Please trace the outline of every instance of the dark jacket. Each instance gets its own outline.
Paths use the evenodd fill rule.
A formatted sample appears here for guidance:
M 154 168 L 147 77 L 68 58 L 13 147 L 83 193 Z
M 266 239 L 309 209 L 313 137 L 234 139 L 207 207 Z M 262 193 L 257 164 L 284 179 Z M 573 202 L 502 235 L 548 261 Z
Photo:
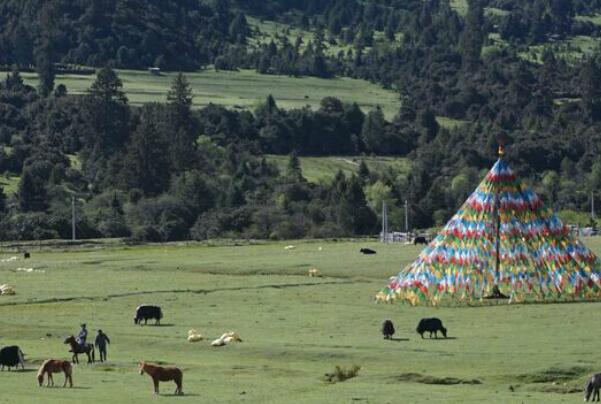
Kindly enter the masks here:
M 102 333 L 97 335 L 95 341 L 95 345 L 100 348 L 105 348 L 106 346 L 106 344 L 110 344 L 110 340 L 106 334 Z

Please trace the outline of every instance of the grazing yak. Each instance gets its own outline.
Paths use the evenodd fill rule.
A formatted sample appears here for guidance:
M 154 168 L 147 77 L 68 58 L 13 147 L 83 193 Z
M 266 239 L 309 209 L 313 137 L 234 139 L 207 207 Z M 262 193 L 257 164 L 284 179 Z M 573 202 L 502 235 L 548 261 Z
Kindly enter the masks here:
M 415 245 L 421 244 L 426 245 L 428 244 L 427 238 L 422 236 L 418 236 L 414 238 L 413 243 Z
M 7 346 L 0 348 L 0 370 L 4 370 L 4 367 L 7 366 L 9 371 L 12 366 L 18 368 L 19 363 L 24 370 L 24 354 L 18 346 L 12 346 Z
M 391 339 L 395 332 L 394 326 L 391 320 L 385 320 L 382 326 L 382 330 L 381 330 L 384 337 L 384 339 Z
M 593 375 L 587 382 L 585 386 L 584 393 L 584 402 L 588 402 L 592 395 L 592 401 L 597 401 L 601 401 L 600 393 L 601 385 L 601 373 Z
M 432 333 L 434 333 L 437 339 L 437 331 L 441 331 L 444 337 L 447 338 L 447 329 L 443 327 L 441 320 L 437 318 L 425 318 L 421 319 L 415 331 L 421 335 L 422 339 L 425 332 L 430 332 L 430 338 L 432 337 Z
M 147 323 L 148 319 L 155 319 L 155 325 L 160 325 L 160 321 L 163 316 L 162 310 L 160 306 L 150 305 L 141 305 L 136 308 L 136 311 L 134 321 L 135 324 L 141 324 L 143 319 L 145 326 Z
M 368 248 L 361 248 L 360 251 L 363 254 L 367 255 L 376 254 L 376 251 Z

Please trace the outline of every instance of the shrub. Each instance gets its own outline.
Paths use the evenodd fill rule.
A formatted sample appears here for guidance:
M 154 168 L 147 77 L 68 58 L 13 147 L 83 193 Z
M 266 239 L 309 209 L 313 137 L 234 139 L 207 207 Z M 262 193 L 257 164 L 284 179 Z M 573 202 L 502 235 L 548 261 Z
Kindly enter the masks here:
M 325 374 L 325 380 L 330 383 L 343 382 L 349 379 L 353 378 L 357 376 L 361 367 L 354 364 L 350 369 L 346 369 L 336 365 L 334 372 Z
M 133 229 L 131 238 L 133 241 L 156 242 L 161 242 L 162 238 L 160 231 L 156 227 L 149 225 L 144 225 L 142 226 L 138 226 Z

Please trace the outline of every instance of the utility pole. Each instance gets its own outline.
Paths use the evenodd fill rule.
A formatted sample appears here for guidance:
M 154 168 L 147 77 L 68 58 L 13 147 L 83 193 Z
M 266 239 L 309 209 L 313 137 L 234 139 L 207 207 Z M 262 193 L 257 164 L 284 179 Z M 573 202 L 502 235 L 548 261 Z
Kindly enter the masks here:
M 388 225 L 387 208 L 386 203 L 384 200 L 382 203 L 382 231 L 381 242 L 383 243 L 387 243 L 388 241 Z
M 75 241 L 76 239 L 76 221 L 75 202 L 75 197 L 73 194 L 71 199 L 72 205 L 72 241 Z
M 404 206 L 405 214 L 405 232 L 407 235 L 408 231 L 408 200 L 405 200 Z

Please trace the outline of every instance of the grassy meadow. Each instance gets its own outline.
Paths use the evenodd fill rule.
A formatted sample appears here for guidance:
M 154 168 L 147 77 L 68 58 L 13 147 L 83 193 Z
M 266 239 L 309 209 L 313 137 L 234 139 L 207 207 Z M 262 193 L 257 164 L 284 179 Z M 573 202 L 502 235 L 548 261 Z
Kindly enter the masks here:
M 409 159 L 397 157 L 390 157 L 350 156 L 344 157 L 334 156 L 326 157 L 299 157 L 300 162 L 303 175 L 309 182 L 319 182 L 323 180 L 329 180 L 333 178 L 340 169 L 347 176 L 357 173 L 361 161 L 365 161 L 370 171 L 377 172 L 382 172 L 388 169 L 397 170 L 402 173 L 408 173 L 410 166 Z M 289 156 L 275 155 L 266 155 L 267 160 L 276 164 L 281 172 L 285 172 L 289 160 Z
M 212 103 L 236 109 L 252 109 L 264 100 L 270 94 L 274 96 L 279 107 L 284 109 L 299 108 L 306 106 L 316 109 L 324 97 L 332 96 L 349 103 L 355 102 L 366 112 L 379 105 L 389 119 L 398 113 L 400 101 L 397 93 L 366 81 L 343 77 L 324 79 L 312 77 L 293 77 L 278 75 L 263 75 L 251 70 L 229 71 L 217 71 L 210 69 L 202 71 L 185 73 L 193 89 L 195 107 L 199 108 Z M 130 104 L 138 106 L 149 102 L 165 102 L 167 93 L 176 73 L 164 73 L 159 76 L 154 76 L 145 71 L 127 70 L 117 70 Z M 70 94 L 82 94 L 89 88 L 95 79 L 95 75 L 85 75 L 68 74 L 56 76 L 56 85 L 64 84 Z M 37 75 L 33 73 L 21 73 L 28 85 L 37 86 Z
M 20 179 L 20 176 L 15 175 L 8 172 L 0 175 L 0 186 L 3 190 L 6 195 L 11 195 L 17 192 Z
M 469 308 L 432 308 L 374 304 L 373 295 L 390 277 L 419 253 L 417 246 L 381 245 L 371 241 L 299 241 L 293 250 L 284 250 L 285 242 L 229 245 L 172 244 L 144 246 L 92 245 L 66 248 L 30 247 L 31 259 L 0 263 L 0 283 L 14 284 L 17 296 L 0 296 L 0 345 L 18 343 L 26 353 L 26 372 L 0 372 L 0 403 L 148 402 L 153 395 L 150 377 L 137 375 L 137 361 L 144 360 L 176 365 L 184 370 L 184 396 L 177 402 L 245 403 L 345 403 L 452 402 L 553 403 L 582 401 L 581 388 L 588 374 L 596 370 L 601 358 L 598 346 L 599 303 L 500 306 Z M 74 389 L 38 388 L 34 370 L 44 358 L 70 358 L 62 339 L 78 330 L 79 323 L 86 321 L 92 337 L 100 327 L 111 337 L 108 364 L 74 365 Z M 414 330 L 419 318 L 433 315 L 442 319 L 452 338 L 446 340 L 420 339 Z M 165 315 L 162 326 L 135 326 L 132 320 L 135 307 L 142 303 L 161 304 Z M 361 366 L 358 377 L 330 385 L 322 377 L 337 366 L 347 367 Z M 229 330 L 236 330 L 244 341 L 234 345 L 211 347 L 209 341 Z M 382 320 L 390 318 L 397 328 L 396 340 L 385 341 L 378 331 Z M 192 327 L 210 340 L 188 344 L 185 336 Z M 173 384 L 162 382 L 160 402 L 172 401 Z M 14 246 L 0 247 L 0 259 L 13 256 Z M 378 255 L 364 256 L 357 252 L 362 246 L 377 249 Z M 601 239 L 584 240 L 599 254 L 601 250 Z M 323 276 L 314 279 L 305 275 L 310 267 L 318 268 Z M 33 272 L 15 271 L 22 268 L 34 268 Z M 63 377 L 57 374 L 55 382 L 62 383 Z

